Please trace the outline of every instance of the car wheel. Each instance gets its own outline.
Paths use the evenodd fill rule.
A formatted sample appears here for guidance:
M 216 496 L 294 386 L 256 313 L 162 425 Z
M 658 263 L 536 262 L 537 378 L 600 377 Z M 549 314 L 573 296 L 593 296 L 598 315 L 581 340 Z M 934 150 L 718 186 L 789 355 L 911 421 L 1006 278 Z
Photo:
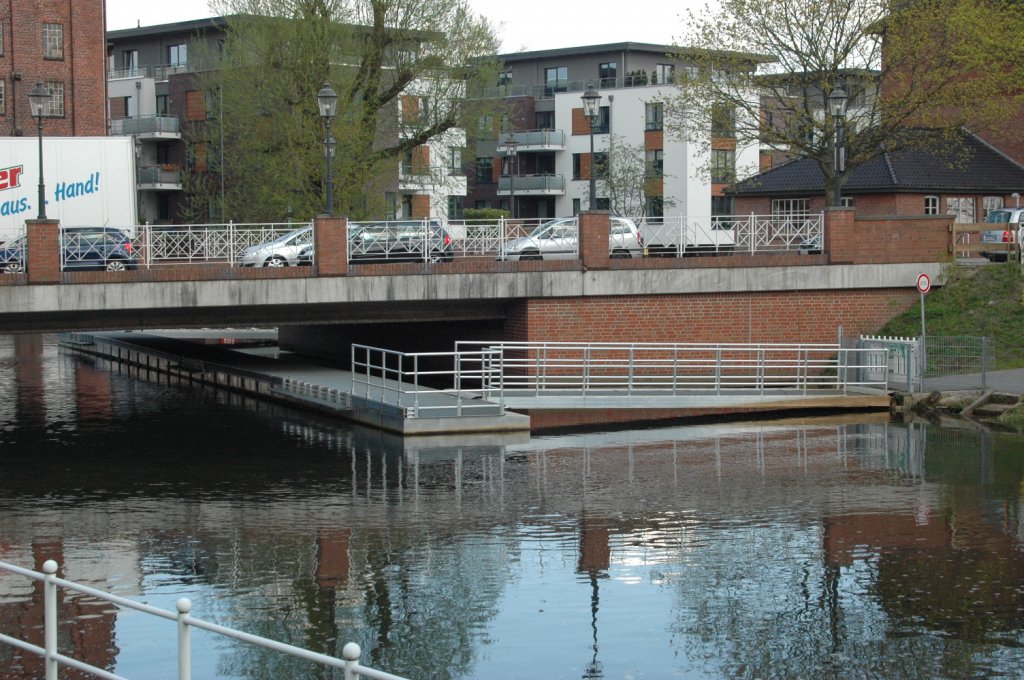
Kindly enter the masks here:
M 120 259 L 114 259 L 106 262 L 105 267 L 106 271 L 125 271 L 127 268 L 125 261 Z
M 21 262 L 12 260 L 3 265 L 3 271 L 6 273 L 20 273 L 24 271 L 24 267 Z
M 533 261 L 542 260 L 542 256 L 539 252 L 534 250 L 525 251 L 520 255 L 520 260 L 525 261 Z
M 288 266 L 286 259 L 280 256 L 276 255 L 271 257 L 266 260 L 264 266 L 267 267 L 282 268 Z

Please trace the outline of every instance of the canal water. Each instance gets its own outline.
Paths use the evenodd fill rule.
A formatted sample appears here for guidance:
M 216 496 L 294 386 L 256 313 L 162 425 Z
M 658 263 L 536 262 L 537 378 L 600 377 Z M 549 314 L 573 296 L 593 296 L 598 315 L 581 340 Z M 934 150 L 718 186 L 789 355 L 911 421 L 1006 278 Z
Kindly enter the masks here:
M 208 389 L 176 385 L 61 351 L 54 336 L 0 336 L 0 560 L 35 569 L 54 558 L 67 578 L 172 611 L 177 598 L 189 597 L 199 618 L 337 656 L 348 640 L 363 646 L 363 663 L 410 678 L 945 678 L 1020 677 L 1024 662 L 1024 438 L 978 430 L 895 423 L 879 417 L 650 429 L 510 439 L 403 440 L 388 435 Z M 62 601 L 61 651 L 128 678 L 175 678 L 175 624 L 77 596 Z M 195 630 L 193 678 L 330 678 L 340 674 Z M 39 590 L 23 578 L 0 573 L 0 632 L 42 644 Z M 0 679 L 41 678 L 39 661 L 0 643 Z

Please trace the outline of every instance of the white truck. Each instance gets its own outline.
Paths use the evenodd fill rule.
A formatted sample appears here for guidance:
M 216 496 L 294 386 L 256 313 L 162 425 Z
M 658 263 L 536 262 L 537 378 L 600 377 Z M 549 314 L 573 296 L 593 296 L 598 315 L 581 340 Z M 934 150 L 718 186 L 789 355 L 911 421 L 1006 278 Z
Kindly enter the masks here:
M 135 155 L 131 137 L 45 137 L 45 129 L 43 139 L 43 172 L 47 218 L 58 220 L 62 226 L 113 226 L 133 231 L 137 221 Z M 39 150 L 38 137 L 4 137 L 0 142 L 0 243 L 10 241 L 24 232 L 25 220 L 38 218 Z

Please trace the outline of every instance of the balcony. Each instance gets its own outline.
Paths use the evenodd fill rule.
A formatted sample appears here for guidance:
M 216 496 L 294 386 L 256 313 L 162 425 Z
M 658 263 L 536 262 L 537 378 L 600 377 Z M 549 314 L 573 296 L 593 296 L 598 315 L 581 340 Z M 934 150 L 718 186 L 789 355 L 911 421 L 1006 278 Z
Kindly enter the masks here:
M 517 153 L 532 152 L 563 151 L 565 147 L 565 133 L 561 130 L 548 130 L 538 130 L 503 132 L 499 137 L 497 148 L 498 154 L 505 154 L 507 149 L 504 143 L 510 133 L 518 142 Z
M 114 119 L 110 121 L 110 135 L 136 135 L 141 139 L 180 139 L 181 135 L 178 118 L 169 116 L 163 116 L 155 115 L 130 118 Z
M 565 180 L 563 175 L 557 174 L 546 174 L 542 175 L 503 176 L 499 178 L 497 194 L 501 196 L 510 196 L 513 188 L 516 196 L 548 196 L 565 194 Z
M 180 169 L 174 165 L 166 165 L 162 166 L 149 166 L 139 168 L 137 172 L 137 189 L 142 190 L 169 191 L 180 191 L 182 187 L 181 174 Z

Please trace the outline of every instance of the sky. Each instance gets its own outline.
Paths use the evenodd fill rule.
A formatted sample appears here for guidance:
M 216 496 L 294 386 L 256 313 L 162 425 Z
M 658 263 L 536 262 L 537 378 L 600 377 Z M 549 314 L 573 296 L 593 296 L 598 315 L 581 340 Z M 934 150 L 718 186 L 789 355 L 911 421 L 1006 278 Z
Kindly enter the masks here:
M 682 39 L 686 7 L 701 8 L 704 0 L 683 0 L 669 4 L 663 0 L 633 0 L 626 5 L 600 2 L 561 2 L 545 0 L 469 0 L 471 6 L 494 24 L 502 41 L 502 52 L 506 53 L 619 42 L 671 44 Z M 198 19 L 213 16 L 206 0 L 173 0 L 167 3 L 136 0 L 106 0 L 108 31 Z

